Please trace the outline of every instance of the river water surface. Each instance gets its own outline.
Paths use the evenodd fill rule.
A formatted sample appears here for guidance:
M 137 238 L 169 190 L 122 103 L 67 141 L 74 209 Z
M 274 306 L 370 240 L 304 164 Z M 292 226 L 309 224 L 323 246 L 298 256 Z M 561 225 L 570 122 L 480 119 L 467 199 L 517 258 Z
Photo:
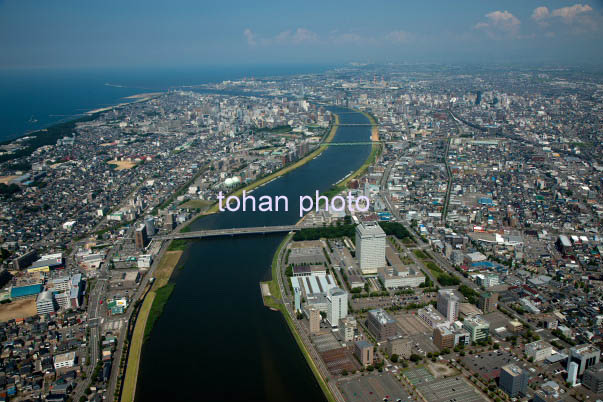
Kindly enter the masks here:
M 271 278 L 270 266 L 274 252 L 284 236 L 277 235 L 231 237 L 199 240 L 192 243 L 182 258 L 183 269 L 175 271 L 173 280 L 176 285 L 162 315 L 157 321 L 149 340 L 144 344 L 137 388 L 136 401 L 301 401 L 318 401 L 325 400 L 321 390 L 296 343 L 281 313 L 272 311 L 263 306 L 258 282 Z M 289 200 L 289 212 L 226 212 L 208 216 L 194 223 L 192 230 L 272 225 L 294 224 L 299 218 L 298 198 L 302 195 L 314 196 L 315 191 L 323 191 L 362 165 L 370 153 L 370 145 L 330 146 L 318 157 L 301 167 L 257 189 L 252 193 L 255 197 L 285 195 Z M 343 126 L 338 128 L 333 142 L 365 142 L 370 140 L 370 126 Z M 370 123 L 365 116 L 347 109 L 332 107 L 331 111 L 338 113 L 342 124 Z

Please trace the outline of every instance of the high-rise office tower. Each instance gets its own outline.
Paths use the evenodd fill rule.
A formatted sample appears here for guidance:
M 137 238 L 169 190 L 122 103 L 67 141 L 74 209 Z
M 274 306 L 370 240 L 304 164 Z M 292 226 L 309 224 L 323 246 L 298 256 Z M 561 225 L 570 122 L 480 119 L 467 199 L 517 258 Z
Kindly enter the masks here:
M 356 226 L 356 256 L 359 262 L 361 272 L 364 274 L 373 274 L 377 273 L 378 268 L 385 267 L 386 263 L 385 258 L 385 243 L 386 235 L 377 222 L 363 222 Z

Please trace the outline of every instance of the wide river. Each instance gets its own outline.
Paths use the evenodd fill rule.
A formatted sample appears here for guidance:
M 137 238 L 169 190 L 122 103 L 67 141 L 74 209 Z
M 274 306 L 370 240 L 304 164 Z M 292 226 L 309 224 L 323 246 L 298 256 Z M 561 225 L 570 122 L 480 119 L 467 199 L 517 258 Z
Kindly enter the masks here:
M 136 395 L 136 401 L 300 401 L 321 401 L 325 399 L 281 313 L 272 311 L 263 306 L 258 282 L 270 279 L 272 257 L 284 235 L 267 235 L 207 239 L 194 241 L 182 257 L 183 269 L 177 269 L 172 279 L 176 285 L 162 315 L 156 323 L 150 338 L 144 345 Z M 252 193 L 255 197 L 285 195 L 289 200 L 289 212 L 252 212 L 220 213 L 205 217 L 194 224 L 193 230 L 236 227 L 293 224 L 299 219 L 298 198 L 302 195 L 314 196 L 316 190 L 323 191 L 362 165 L 369 155 L 371 147 L 367 145 L 330 146 L 318 157 L 301 167 L 257 189 Z M 343 126 L 338 128 L 333 142 L 365 142 L 370 140 L 370 126 Z M 338 113 L 342 124 L 370 123 L 365 116 L 347 109 L 332 107 L 331 111 Z

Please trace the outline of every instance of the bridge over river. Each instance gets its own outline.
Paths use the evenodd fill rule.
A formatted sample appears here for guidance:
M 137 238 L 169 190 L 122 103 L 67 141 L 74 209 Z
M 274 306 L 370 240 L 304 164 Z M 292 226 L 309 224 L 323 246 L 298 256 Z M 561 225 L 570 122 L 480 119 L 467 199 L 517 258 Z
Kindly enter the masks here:
M 158 240 L 183 239 L 190 239 L 225 236 L 233 236 L 257 234 L 282 233 L 287 233 L 293 231 L 298 231 L 304 228 L 314 227 L 312 226 L 283 225 L 281 226 L 271 226 L 255 227 L 235 228 L 223 229 L 205 230 L 186 232 L 174 233 L 162 236 L 154 236 L 153 239 Z

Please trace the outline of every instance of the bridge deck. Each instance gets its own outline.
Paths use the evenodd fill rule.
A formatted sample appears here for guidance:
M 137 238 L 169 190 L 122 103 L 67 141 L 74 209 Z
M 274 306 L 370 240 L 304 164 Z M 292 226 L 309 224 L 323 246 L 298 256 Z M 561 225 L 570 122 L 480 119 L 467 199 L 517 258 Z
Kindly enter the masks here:
M 282 226 L 270 226 L 258 227 L 236 228 L 223 229 L 205 230 L 181 233 L 174 233 L 169 235 L 152 237 L 155 239 L 161 240 L 178 239 L 187 239 L 211 237 L 224 236 L 231 236 L 255 234 L 280 233 L 302 230 L 302 227 L 294 225 L 284 225 Z

